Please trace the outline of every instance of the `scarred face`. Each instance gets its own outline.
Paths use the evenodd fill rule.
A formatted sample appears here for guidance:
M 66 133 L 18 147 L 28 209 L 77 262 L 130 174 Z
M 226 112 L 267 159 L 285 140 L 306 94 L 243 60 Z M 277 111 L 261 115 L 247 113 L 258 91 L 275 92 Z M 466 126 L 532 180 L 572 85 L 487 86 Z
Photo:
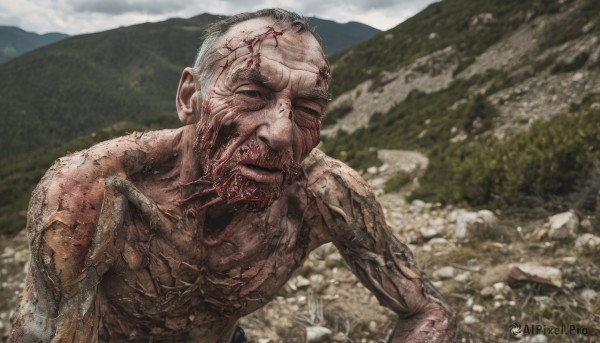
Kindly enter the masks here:
M 297 28 L 280 28 L 267 18 L 258 18 L 234 25 L 216 46 L 219 59 L 213 72 L 212 88 L 205 92 L 206 96 L 202 101 L 201 114 L 196 124 L 196 139 L 193 149 L 199 157 L 205 176 L 210 177 L 219 196 L 230 204 L 235 204 L 254 209 L 263 209 L 281 194 L 283 187 L 297 176 L 300 171 L 300 163 L 319 142 L 320 121 L 326 106 L 329 77 L 329 68 L 321 48 L 316 39 L 308 32 L 297 33 Z

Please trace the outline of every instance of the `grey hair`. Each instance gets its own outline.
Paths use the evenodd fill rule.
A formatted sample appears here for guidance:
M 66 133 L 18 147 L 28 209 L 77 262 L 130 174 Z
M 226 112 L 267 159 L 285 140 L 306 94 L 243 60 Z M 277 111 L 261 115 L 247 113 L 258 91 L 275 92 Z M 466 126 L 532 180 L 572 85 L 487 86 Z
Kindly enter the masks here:
M 275 23 L 286 28 L 294 28 L 297 33 L 310 32 L 319 42 L 320 40 L 314 29 L 303 16 L 293 12 L 278 8 L 273 8 L 269 9 L 264 9 L 254 12 L 245 12 L 231 16 L 211 24 L 205 29 L 203 37 L 203 42 L 199 49 L 194 62 L 193 70 L 200 84 L 202 94 L 205 96 L 212 80 L 215 65 L 222 56 L 215 53 L 215 45 L 223 35 L 225 35 L 230 28 L 236 24 L 256 18 L 265 17 L 273 19 Z

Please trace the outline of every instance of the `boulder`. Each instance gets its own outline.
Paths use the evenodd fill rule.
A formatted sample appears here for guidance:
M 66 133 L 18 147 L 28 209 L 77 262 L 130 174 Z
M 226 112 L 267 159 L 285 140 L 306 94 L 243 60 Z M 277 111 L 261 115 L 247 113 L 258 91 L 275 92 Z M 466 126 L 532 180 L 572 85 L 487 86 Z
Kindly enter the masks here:
M 332 333 L 333 332 L 329 329 L 325 327 L 321 326 L 309 326 L 307 327 L 306 328 L 306 341 L 310 343 L 314 343 L 323 342 L 327 340 L 331 337 Z
M 534 282 L 560 287 L 562 286 L 562 274 L 560 270 L 554 267 L 544 266 L 530 262 L 525 263 L 515 263 L 510 265 L 509 276 L 516 280 Z
M 488 210 L 481 210 L 477 212 L 474 212 L 462 210 L 458 210 L 456 215 L 455 238 L 460 242 L 468 241 L 474 237 L 488 237 L 489 230 L 495 230 L 498 220 L 494 213 Z
M 549 238 L 555 240 L 561 240 L 571 238 L 575 236 L 577 229 L 579 225 L 579 219 L 575 213 L 569 211 L 561 213 L 549 217 L 549 221 L 550 227 L 548 234 Z
M 593 250 L 599 247 L 600 247 L 600 237 L 597 236 L 589 233 L 585 233 L 578 237 L 575 242 L 575 249 L 579 251 Z

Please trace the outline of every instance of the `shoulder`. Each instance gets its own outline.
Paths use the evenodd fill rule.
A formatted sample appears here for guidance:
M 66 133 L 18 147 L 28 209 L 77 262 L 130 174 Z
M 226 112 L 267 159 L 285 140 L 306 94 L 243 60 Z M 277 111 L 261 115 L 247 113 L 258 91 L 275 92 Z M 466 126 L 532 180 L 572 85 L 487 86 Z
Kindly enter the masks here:
M 56 160 L 43 177 L 38 185 L 38 189 L 47 190 L 49 197 L 56 197 L 55 191 L 70 193 L 79 192 L 89 195 L 87 192 L 92 188 L 103 187 L 103 180 L 110 176 L 119 176 L 126 177 L 143 169 L 147 166 L 160 163 L 163 159 L 167 159 L 177 154 L 176 147 L 180 134 L 178 130 L 163 130 L 143 133 L 138 132 L 99 143 L 87 149 L 72 153 Z
M 344 163 L 327 155 L 318 149 L 314 149 L 303 163 L 303 167 L 307 180 L 307 185 L 310 190 L 317 195 L 324 195 L 333 191 L 350 191 L 362 197 L 368 197 L 372 192 L 369 186 L 359 173 Z
M 343 163 L 326 155 L 322 151 L 314 150 L 305 161 L 305 172 L 307 179 L 307 190 L 314 198 L 315 206 L 330 238 L 335 244 L 349 244 L 353 246 L 359 243 L 368 247 L 374 246 L 376 239 L 370 238 L 373 227 L 386 227 L 383 218 L 382 209 L 370 187 L 362 177 L 355 170 Z
M 79 151 L 57 159 L 40 181 L 32 194 L 28 218 L 28 227 L 37 231 L 42 229 L 53 221 L 59 221 L 66 225 L 70 226 L 95 223 L 101 209 L 105 191 L 105 179 L 110 176 L 118 176 L 126 178 L 131 174 L 143 169 L 146 165 L 160 162 L 164 155 L 173 155 L 173 144 L 166 144 L 177 139 L 177 130 L 164 130 L 144 133 L 135 133 L 99 143 L 87 149 Z

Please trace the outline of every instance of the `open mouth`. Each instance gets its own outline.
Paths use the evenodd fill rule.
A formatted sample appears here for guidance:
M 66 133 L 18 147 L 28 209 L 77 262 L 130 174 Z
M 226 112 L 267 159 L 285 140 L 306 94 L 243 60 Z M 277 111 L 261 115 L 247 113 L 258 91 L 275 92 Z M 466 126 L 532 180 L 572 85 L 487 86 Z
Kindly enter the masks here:
M 274 183 L 283 181 L 283 176 L 282 169 L 276 167 L 268 166 L 263 166 L 255 164 L 250 163 L 246 163 L 242 165 L 241 174 L 257 182 L 264 183 Z
M 253 164 L 245 164 L 245 167 L 249 168 L 256 171 L 270 173 L 276 173 L 281 172 L 281 169 L 273 167 L 269 167 L 261 166 Z

